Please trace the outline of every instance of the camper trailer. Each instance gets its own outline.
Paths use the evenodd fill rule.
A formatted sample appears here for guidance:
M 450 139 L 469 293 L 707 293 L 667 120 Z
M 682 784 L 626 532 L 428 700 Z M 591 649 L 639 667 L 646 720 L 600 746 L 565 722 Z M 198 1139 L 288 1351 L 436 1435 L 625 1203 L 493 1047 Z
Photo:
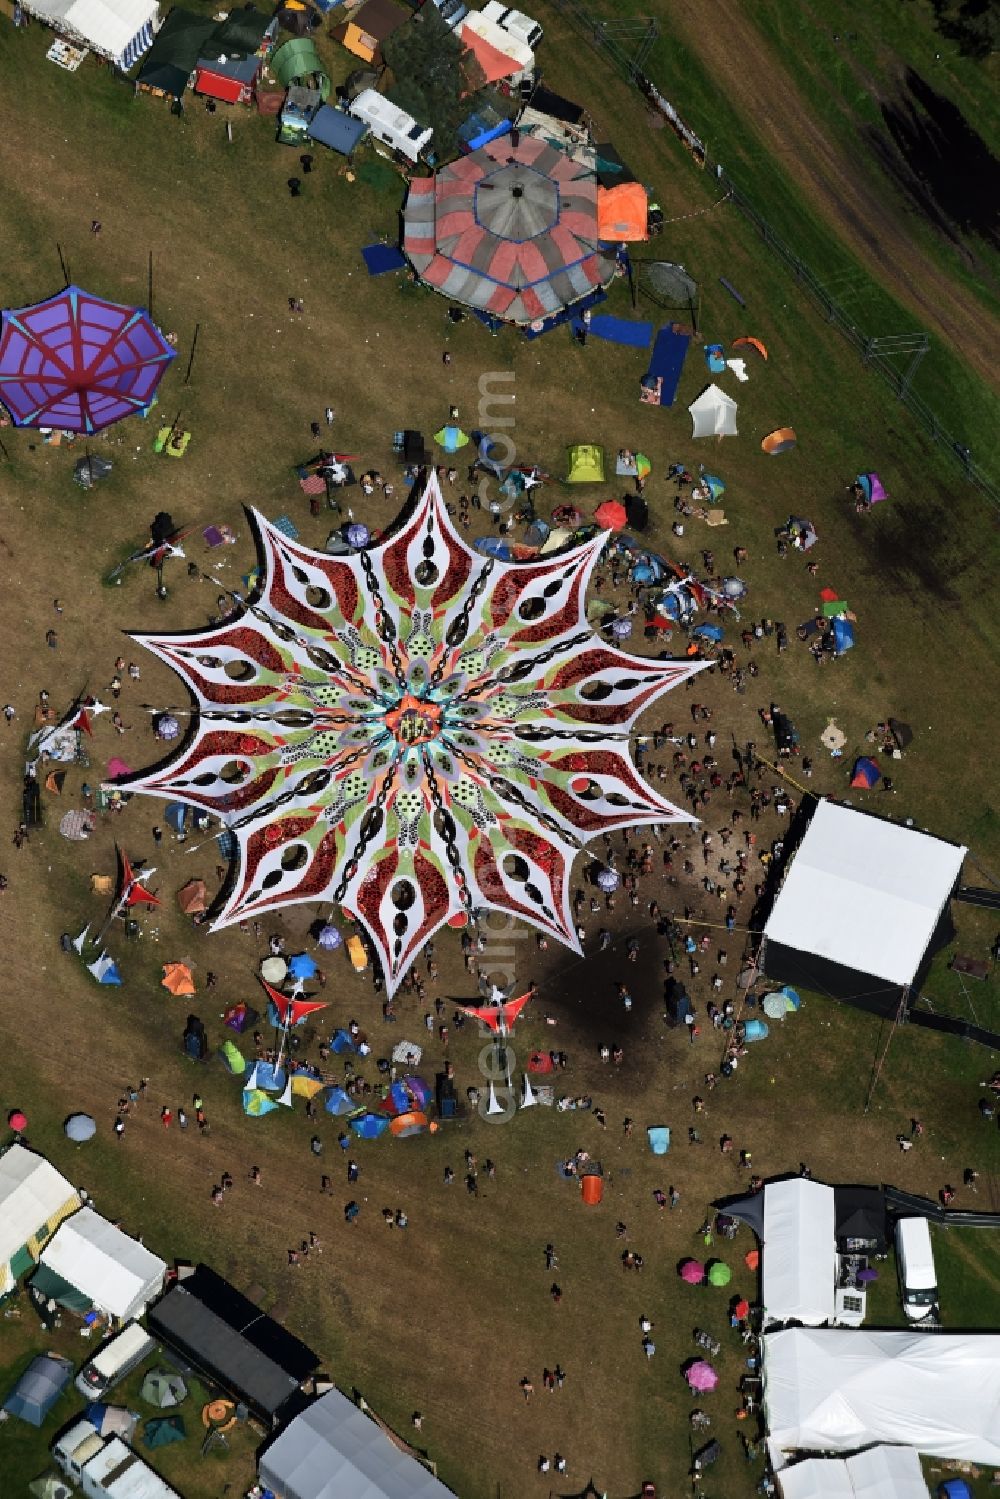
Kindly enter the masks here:
M 52 1454 L 57 1467 L 73 1486 L 81 1488 L 86 1499 L 180 1499 L 179 1495 L 125 1443 L 116 1437 L 107 1440 L 99 1436 L 90 1421 L 80 1419 L 53 1443 Z
M 412 117 L 392 103 L 388 98 L 373 89 L 364 89 L 350 104 L 349 113 L 369 127 L 373 141 L 402 156 L 412 164 L 416 164 L 421 154 L 429 146 L 433 136 L 432 129 L 418 124 Z
M 502 0 L 489 0 L 479 13 L 482 17 L 496 23 L 511 36 L 535 52 L 543 38 L 543 28 L 539 23 L 520 11 L 506 7 L 502 4 Z

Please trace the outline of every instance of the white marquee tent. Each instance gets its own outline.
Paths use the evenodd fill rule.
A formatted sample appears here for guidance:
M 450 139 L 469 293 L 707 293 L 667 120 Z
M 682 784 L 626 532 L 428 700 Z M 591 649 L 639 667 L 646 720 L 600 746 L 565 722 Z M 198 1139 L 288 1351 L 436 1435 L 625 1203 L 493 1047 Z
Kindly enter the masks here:
M 129 69 L 150 47 L 160 24 L 158 0 L 21 0 L 23 9 L 70 40 L 81 44 L 116 63 L 123 70 Z
M 816 958 L 899 987 L 912 983 L 961 871 L 967 849 L 825 800 L 819 803 L 791 863 L 765 926 L 765 941 L 801 954 L 805 963 Z
M 14 1144 L 0 1155 L 0 1294 L 6 1294 L 12 1287 L 18 1273 L 23 1273 L 24 1267 L 19 1262 L 26 1254 L 30 1263 L 37 1256 L 37 1248 L 58 1221 L 77 1208 L 80 1200 L 75 1187 L 48 1161 L 21 1144 Z
M 40 1257 L 40 1262 L 91 1301 L 96 1308 L 123 1322 L 141 1315 L 148 1303 L 162 1291 L 167 1266 L 165 1262 L 90 1208 L 84 1208 L 60 1226 Z
M 880 1442 L 911 1446 L 924 1455 L 1000 1467 L 1000 1335 L 796 1328 L 765 1334 L 763 1341 L 764 1405 L 772 1463 L 778 1470 L 794 1452 L 848 1452 Z
M 835 1309 L 836 1253 L 834 1188 L 803 1178 L 768 1183 L 764 1190 L 764 1219 L 762 1245 L 762 1300 L 766 1322 L 798 1321 L 813 1327 L 833 1320 Z
M 919 1456 L 912 1447 L 878 1445 L 846 1459 L 808 1459 L 783 1470 L 778 1476 L 780 1499 L 929 1499 L 930 1493 L 922 1473 Z
M 413 1457 L 399 1449 L 377 1424 L 336 1388 L 322 1396 L 292 1420 L 260 1458 L 259 1479 L 280 1499 L 453 1499 L 452 1492 Z
M 692 438 L 718 436 L 737 436 L 737 403 L 713 382 L 688 407 L 693 423 Z

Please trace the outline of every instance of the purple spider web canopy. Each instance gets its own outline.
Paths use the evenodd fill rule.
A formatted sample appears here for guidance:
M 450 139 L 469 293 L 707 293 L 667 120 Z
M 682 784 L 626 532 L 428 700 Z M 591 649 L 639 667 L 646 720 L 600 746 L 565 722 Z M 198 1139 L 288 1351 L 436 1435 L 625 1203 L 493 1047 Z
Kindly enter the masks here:
M 169 761 L 118 784 L 207 809 L 221 817 L 237 839 L 237 874 L 215 924 L 220 927 L 298 902 L 334 903 L 360 920 L 372 940 L 391 994 L 423 946 L 444 923 L 460 925 L 478 908 L 494 908 L 527 921 L 578 951 L 568 888 L 574 857 L 594 836 L 623 826 L 694 820 L 643 783 L 630 758 L 630 735 L 642 711 L 705 664 L 638 659 L 604 643 L 586 621 L 584 593 L 608 533 L 562 556 L 516 565 L 481 556 L 458 537 L 433 476 L 403 525 L 389 539 L 354 556 L 332 558 L 292 542 L 252 510 L 261 556 L 260 590 L 242 618 L 190 634 L 134 636 L 183 677 L 196 703 L 190 733 Z

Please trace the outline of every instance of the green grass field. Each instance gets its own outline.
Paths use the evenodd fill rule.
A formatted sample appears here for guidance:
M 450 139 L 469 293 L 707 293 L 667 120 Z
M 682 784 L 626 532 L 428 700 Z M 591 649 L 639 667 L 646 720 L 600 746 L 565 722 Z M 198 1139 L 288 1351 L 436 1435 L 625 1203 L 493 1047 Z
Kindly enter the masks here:
M 652 543 L 700 565 L 701 548 L 749 548 L 750 613 L 797 623 L 812 614 L 819 586 L 836 586 L 858 614 L 858 648 L 822 672 L 802 648 L 760 657 L 760 680 L 741 696 L 718 674 L 701 679 L 721 737 L 763 740 L 756 709 L 776 699 L 792 713 L 816 768 L 811 790 L 847 795 L 846 768 L 874 722 L 892 712 L 915 726 L 916 743 L 893 771 L 898 796 L 855 799 L 971 845 L 979 884 L 1000 866 L 989 686 L 995 675 L 997 535 L 991 514 L 796 291 L 737 215 L 598 59 L 553 18 L 546 45 L 548 81 L 582 100 L 664 205 L 669 224 L 655 251 L 684 262 L 701 282 L 704 341 L 757 333 L 772 356 L 739 391 L 741 440 L 719 448 L 691 444 L 685 406 L 708 381 L 696 340 L 672 412 L 638 404 L 642 354 L 556 334 L 532 344 L 446 321 L 443 301 L 393 278 L 368 280 L 359 248 L 396 230 L 403 183 L 383 172 L 351 182 L 324 156 L 294 203 L 284 188 L 296 155 L 274 145 L 270 122 L 234 112 L 231 147 L 221 120 L 192 105 L 182 123 L 92 65 L 69 77 L 43 61 L 47 36 L 0 27 L 5 113 L 0 259 L 3 305 L 19 305 L 58 289 L 60 248 L 76 281 L 104 294 L 144 303 L 152 251 L 155 317 L 180 345 L 156 410 L 194 433 L 181 464 L 151 454 L 156 421 L 127 423 L 94 445 L 116 463 L 112 479 L 86 497 L 69 480 L 75 456 L 6 429 L 0 492 L 0 629 L 7 646 L 1 691 L 20 716 L 0 740 L 5 815 L 17 824 L 26 723 L 41 686 L 62 704 L 83 688 L 105 693 L 126 630 L 191 628 L 213 613 L 216 589 L 169 565 L 169 599 L 158 604 L 147 570 L 131 570 L 116 589 L 102 581 L 164 507 L 183 525 L 231 524 L 240 541 L 220 556 L 192 535 L 188 555 L 231 583 L 254 562 L 242 505 L 292 516 L 307 544 L 322 546 L 330 522 L 310 515 L 292 468 L 315 449 L 308 424 L 334 405 L 337 442 L 390 475 L 395 428 L 437 429 L 454 401 L 467 428 L 476 424 L 480 374 L 513 371 L 518 455 L 561 477 L 568 441 L 641 448 L 654 459 Z M 545 1495 L 537 1454 L 568 1454 L 571 1490 L 593 1480 L 617 1499 L 651 1476 L 666 1495 L 684 1491 L 689 1457 L 686 1392 L 678 1374 L 697 1322 L 727 1340 L 714 1416 L 725 1454 L 705 1488 L 708 1499 L 744 1499 L 761 1471 L 744 1463 L 734 1419 L 741 1354 L 728 1340 L 725 1304 L 689 1291 L 675 1276 L 711 1201 L 746 1182 L 713 1143 L 728 1130 L 764 1176 L 809 1164 L 818 1179 L 888 1181 L 933 1194 L 970 1164 L 981 1171 L 980 1206 L 1000 1173 L 1000 1131 L 982 1126 L 975 1101 L 996 1057 L 907 1027 L 894 1035 L 869 1114 L 862 1107 L 889 1028 L 816 999 L 746 1060 L 737 1085 L 714 1093 L 703 1148 L 686 1145 L 692 1098 L 718 1060 L 710 1035 L 693 1047 L 661 1026 L 654 983 L 627 1024 L 609 1006 L 608 1031 L 626 1047 L 622 1070 L 604 1068 L 577 998 L 616 977 L 589 952 L 585 967 L 519 933 L 517 975 L 543 984 L 516 1048 L 563 1046 L 572 1056 L 566 1089 L 595 1096 L 610 1123 L 537 1109 L 498 1133 L 478 1119 L 422 1141 L 373 1147 L 362 1159 L 366 1207 L 355 1231 L 322 1196 L 302 1113 L 249 1122 L 219 1064 L 193 1071 L 177 1047 L 187 1006 L 158 987 L 161 961 L 191 955 L 213 1046 L 223 1004 L 256 994 L 257 943 L 236 930 L 210 937 L 182 920 L 172 893 L 196 873 L 216 888 L 215 849 L 194 855 L 168 840 L 156 856 L 165 904 L 134 947 L 112 939 L 128 980 L 121 992 L 94 988 L 56 939 L 103 915 L 88 876 L 113 869 L 115 838 L 149 858 L 157 804 L 139 798 L 82 846 L 58 838 L 58 816 L 118 751 L 139 767 L 157 754 L 139 702 L 177 702 L 175 679 L 144 657 L 142 689 L 124 695 L 125 741 L 100 722 L 89 771 L 75 770 L 26 851 L 7 850 L 5 1040 L 0 1104 L 27 1110 L 31 1142 L 165 1257 L 208 1259 L 318 1350 L 331 1373 L 406 1435 L 414 1408 L 442 1477 L 465 1499 Z M 692 530 L 675 545 L 666 465 L 701 460 L 726 479 L 727 531 Z M 934 1005 L 1000 1028 L 997 980 L 961 987 L 943 955 L 924 990 Z M 354 1016 L 381 1041 L 380 1005 L 369 984 L 338 960 L 327 990 L 336 1024 Z M 609 1185 L 604 1205 L 589 1214 L 556 1174 L 556 1161 L 581 1145 L 602 1155 Z M 50 1434 L 0 1427 L 0 1469 L 16 1495 L 43 1467 Z M 820 529 L 819 578 L 774 552 L 773 531 L 791 513 L 807 513 Z M 164 1135 L 155 1116 L 199 1090 L 205 1095 L 212 1137 Z M 246 1475 L 212 1457 L 182 1473 L 185 1499 L 213 1499 Z M 866 467 L 879 468 L 892 500 L 861 520 L 846 505 L 844 485 Z M 118 1095 L 141 1074 L 151 1077 L 150 1097 L 118 1146 L 110 1130 Z M 985 914 L 957 906 L 957 951 L 983 958 L 996 932 Z M 497 1159 L 498 1177 L 475 1202 L 460 1188 L 463 1149 Z M 28 1354 L 28 1319 L 0 1325 L 0 1369 L 12 1376 Z M 81 1106 L 98 1117 L 99 1137 L 82 1152 L 65 1142 L 60 1121 Z M 941 403 L 964 399 L 957 359 L 936 345 L 932 362 Z M 456 941 L 440 941 L 443 997 L 469 996 Z M 463 1087 L 477 1078 L 478 1038 L 453 1032 L 450 1053 Z M 681 49 L 671 54 L 696 126 L 702 73 Z M 666 1173 L 643 1146 L 645 1125 L 666 1122 L 675 1130 Z M 783 460 L 765 459 L 759 438 L 790 421 L 800 446 Z M 928 1125 L 928 1150 L 900 1157 L 894 1137 L 915 1113 Z M 817 737 L 832 714 L 849 736 L 843 762 L 824 758 Z M 292 1273 L 285 1252 L 315 1228 L 325 1253 Z M 325 1162 L 347 1200 L 334 1120 L 321 1120 Z M 617 1219 L 647 1262 L 642 1276 L 622 1274 Z M 803 249 L 855 264 L 816 221 Z M 558 1244 L 563 1302 L 552 1304 L 541 1249 Z M 742 151 L 743 122 L 713 96 L 718 131 Z M 773 211 L 794 241 L 799 204 L 776 185 Z M 636 1327 L 644 1311 L 656 1321 L 657 1358 L 647 1367 Z M 568 1372 L 565 1392 L 543 1395 L 540 1370 L 560 1361 Z M 405 1203 L 409 1234 L 386 1233 L 379 1209 Z M 238 1183 L 220 1214 L 208 1194 L 224 1168 Z M 682 1197 L 675 1214 L 659 1213 L 651 1193 L 675 1183 Z M 313 912 L 303 908 L 275 924 L 299 942 Z M 64 605 L 56 654 L 44 649 L 55 595 Z M 970 440 L 991 428 L 987 404 L 969 406 Z M 421 1033 L 420 1006 L 405 1000 L 399 1034 Z M 733 1288 L 754 1292 L 737 1239 Z M 746 294 L 744 313 L 717 284 L 723 274 Z M 396 507 L 380 499 L 363 516 L 382 525 Z M 530 1372 L 539 1394 L 526 1406 L 516 1382 Z M 607 307 L 628 316 L 628 292 L 617 285 Z M 679 693 L 656 716 L 688 717 Z M 648 924 L 625 911 L 621 930 L 648 934 Z M 202 989 L 207 968 L 222 974 L 217 998 Z M 190 382 L 184 375 L 195 326 L 200 334 Z M 245 1183 L 252 1162 L 264 1172 L 261 1193 Z M 304 298 L 305 317 L 287 313 L 290 295 Z M 583 510 L 613 490 L 586 491 Z M 554 482 L 550 504 L 573 496 Z

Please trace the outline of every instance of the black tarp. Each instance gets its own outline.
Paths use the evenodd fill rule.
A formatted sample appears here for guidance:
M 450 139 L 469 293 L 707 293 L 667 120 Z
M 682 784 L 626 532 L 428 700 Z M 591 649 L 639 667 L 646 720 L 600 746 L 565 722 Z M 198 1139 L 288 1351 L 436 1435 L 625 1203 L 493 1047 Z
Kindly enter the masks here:
M 863 1241 L 876 1253 L 885 1253 L 888 1242 L 888 1231 L 885 1192 L 881 1187 L 843 1185 L 834 1187 L 835 1229 L 839 1249 L 846 1253 L 846 1239 Z
M 181 8 L 173 8 L 163 23 L 144 59 L 136 79 L 136 86 L 157 90 L 178 98 L 184 93 L 200 56 L 204 56 L 204 48 L 215 31 L 217 23 L 209 16 L 196 15 Z
M 582 121 L 584 113 L 583 107 L 571 101 L 540 84 L 532 92 L 529 103 L 531 108 L 568 124 L 577 125 Z

